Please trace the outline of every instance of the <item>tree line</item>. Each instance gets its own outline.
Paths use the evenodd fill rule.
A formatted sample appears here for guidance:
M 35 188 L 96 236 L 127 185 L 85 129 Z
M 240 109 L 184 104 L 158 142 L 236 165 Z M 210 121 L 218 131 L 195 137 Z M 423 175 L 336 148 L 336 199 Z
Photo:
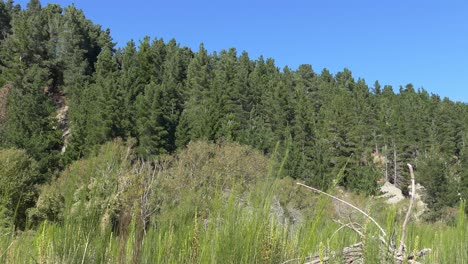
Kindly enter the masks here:
M 136 150 L 140 159 L 150 160 L 176 152 L 192 141 L 203 140 L 215 142 L 232 141 L 252 146 L 266 154 L 282 160 L 281 176 L 290 176 L 322 189 L 337 183 L 350 190 L 367 194 L 377 194 L 379 180 L 384 179 L 407 191 L 409 175 L 405 168 L 407 163 L 415 164 L 421 183 L 428 191 L 425 199 L 432 212 L 431 219 L 436 219 L 445 207 L 456 206 L 460 200 L 468 198 L 468 108 L 465 103 L 455 102 L 409 84 L 396 88 L 376 82 L 369 86 L 363 78 L 354 78 L 349 68 L 334 74 L 326 69 L 316 72 L 309 63 L 294 69 L 287 67 L 280 69 L 271 58 L 250 58 L 247 52 L 239 52 L 234 48 L 209 53 L 201 43 L 197 51 L 182 46 L 174 40 L 144 38 L 138 42 L 131 40 L 122 48 L 117 48 L 108 29 L 103 29 L 85 17 L 84 13 L 73 5 L 65 7 L 50 3 L 44 8 L 38 0 L 31 0 L 24 9 L 10 1 L 1 0 L 0 8 L 0 86 L 12 87 L 3 103 L 7 108 L 6 120 L 0 123 L 0 147 L 4 149 L 24 149 L 37 164 L 38 175 L 31 184 L 38 185 L 52 181 L 56 173 L 72 162 L 93 153 L 101 144 L 116 138 L 136 141 Z M 65 126 L 70 135 L 65 136 L 57 118 L 58 97 L 64 98 L 68 108 Z

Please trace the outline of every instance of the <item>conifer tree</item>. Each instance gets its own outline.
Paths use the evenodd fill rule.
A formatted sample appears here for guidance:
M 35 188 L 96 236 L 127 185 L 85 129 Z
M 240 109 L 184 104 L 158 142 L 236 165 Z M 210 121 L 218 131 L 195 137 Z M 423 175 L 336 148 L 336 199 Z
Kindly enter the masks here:
M 151 83 L 149 82 L 157 80 L 156 73 L 156 66 L 162 67 L 162 62 L 158 63 L 155 63 L 155 56 L 150 43 L 150 36 L 145 36 L 141 42 L 138 48 L 137 56 L 138 66 L 138 75 L 142 81 L 145 85 Z M 159 83 L 161 82 L 156 82 Z
M 239 100 L 240 96 L 239 91 L 238 79 L 236 79 L 237 71 L 237 53 L 235 49 L 232 48 L 228 51 L 222 51 L 215 66 L 214 73 L 214 78 L 212 84 L 211 90 L 213 94 L 212 102 L 215 107 L 211 114 L 214 124 L 213 130 L 214 134 L 212 135 L 213 139 L 217 139 L 222 138 L 230 140 L 235 140 L 238 136 L 240 125 L 241 106 Z
M 191 140 L 204 138 L 208 139 L 210 132 L 209 104 L 209 99 L 211 95 L 210 90 L 212 75 L 209 56 L 202 43 L 198 51 L 188 65 L 186 85 L 187 85 L 186 92 L 191 95 L 187 99 L 184 106 L 184 110 L 181 115 L 181 121 L 177 129 L 177 146 L 180 147 L 184 146 Z
M 61 142 L 60 143 L 61 132 L 56 129 L 57 125 L 53 117 L 54 108 L 50 99 L 43 94 L 43 89 L 51 84 L 48 78 L 48 71 L 35 65 L 23 72 L 24 76 L 20 83 L 16 82 L 9 99 L 8 119 L 6 125 L 6 138 L 8 143 L 15 147 L 25 149 L 29 152 L 32 157 L 39 161 L 39 169 L 42 174 L 54 169 L 57 165 L 58 159 L 58 152 Z
M 93 77 L 94 82 L 90 88 L 95 90 L 95 110 L 93 114 L 96 115 L 95 124 L 90 128 L 91 142 L 102 143 L 109 139 L 119 137 L 123 137 L 125 134 L 122 123 L 123 119 L 122 113 L 123 97 L 123 92 L 118 83 L 119 76 L 118 65 L 113 55 L 112 50 L 108 47 L 104 47 L 98 58 L 96 65 L 96 71 Z
M 378 95 L 382 93 L 382 89 L 380 84 L 378 80 L 377 79 L 374 83 L 373 92 L 375 95 Z
M 440 215 L 442 209 L 450 204 L 453 200 L 448 197 L 452 196 L 449 189 L 449 171 L 448 164 L 441 154 L 435 149 L 433 149 L 422 156 L 418 158 L 418 171 L 421 178 L 420 180 L 425 188 L 425 192 L 424 201 L 431 210 L 431 214 L 425 215 L 431 220 L 436 220 Z
M 38 1 L 30 1 L 27 9 L 17 14 L 12 24 L 12 34 L 2 42 L 2 47 L 1 51 L 5 66 L 1 68 L 5 79 L 11 82 L 13 87 L 9 100 L 8 118 L 5 131 L 5 137 L 8 145 L 26 149 L 30 155 L 39 162 L 39 169 L 42 174 L 55 170 L 58 164 L 58 150 L 60 146 L 60 136 L 54 116 L 55 111 L 52 100 L 47 91 L 55 89 L 54 57 L 50 52 L 50 42 L 48 30 L 43 26 L 47 24 L 47 18 Z
M 151 56 L 147 58 L 153 60 L 151 67 L 152 65 L 151 72 L 154 79 L 150 79 L 152 80 L 157 84 L 161 84 L 163 81 L 164 71 L 165 73 L 164 64 L 165 60 L 166 62 L 166 57 L 167 53 L 166 44 L 162 38 L 160 39 L 155 39 L 152 43 L 150 49 L 150 54 Z
M 121 63 L 121 71 L 119 83 L 119 88 L 122 94 L 122 102 L 120 111 L 122 111 L 122 119 L 121 121 L 122 131 L 126 136 L 135 137 L 137 136 L 136 123 L 137 112 L 135 103 L 138 96 L 144 92 L 145 85 L 143 82 L 143 78 L 138 74 L 140 67 L 137 57 L 137 52 L 135 42 L 129 41 L 123 51 Z
M 62 91 L 67 98 L 69 123 L 70 139 L 65 154 L 62 159 L 66 163 L 70 162 L 86 154 L 88 147 L 88 137 L 89 119 L 92 102 L 96 99 L 91 96 L 89 89 L 90 75 L 91 71 L 94 67 L 89 64 L 98 58 L 90 58 L 86 56 L 87 52 L 87 38 L 86 34 L 90 34 L 90 32 L 86 32 L 82 29 L 84 17 L 73 5 L 65 9 L 64 16 L 63 30 L 60 36 L 59 51 L 59 56 L 63 69 L 63 84 Z
M 236 81 L 235 85 L 240 97 L 239 102 L 242 108 L 242 121 L 248 120 L 250 113 L 254 108 L 258 106 L 261 96 L 261 92 L 258 87 L 252 85 L 250 78 L 250 74 L 251 75 L 255 66 L 253 62 L 250 59 L 248 53 L 244 51 L 238 59 L 237 67 L 236 72 Z
M 324 161 L 326 155 L 317 134 L 316 118 L 314 102 L 303 82 L 297 82 L 294 93 L 294 117 L 291 124 L 291 132 L 293 139 L 293 148 L 289 155 L 291 162 L 288 164 L 291 175 L 302 178 L 307 179 L 308 183 L 321 188 L 326 189 L 328 184 L 326 180 L 328 162 Z M 306 76 L 300 76 L 301 81 Z M 316 151 L 320 149 L 321 153 Z
M 184 57 L 186 55 L 176 42 L 173 38 L 166 46 L 166 59 L 163 65 L 164 73 L 162 77 L 161 92 L 164 99 L 159 105 L 164 117 L 165 129 L 168 132 L 166 150 L 170 152 L 174 151 L 176 148 L 176 131 L 179 121 L 180 115 L 183 109 L 185 90 L 186 69 L 188 65 Z
M 64 92 L 71 97 L 80 97 L 80 91 L 94 68 L 94 63 L 97 59 L 97 54 L 93 58 L 89 51 L 97 46 L 97 39 L 93 39 L 94 32 L 91 28 L 90 22 L 86 20 L 81 10 L 76 9 L 74 5 L 72 5 L 64 9 L 63 22 L 62 30 L 59 36 L 59 41 L 58 46 L 59 56 L 63 69 L 63 74 Z
M 136 108 L 138 116 L 136 122 L 138 134 L 138 143 L 139 141 L 138 154 L 145 158 L 151 158 L 155 156 L 167 153 L 169 141 L 168 140 L 168 132 L 166 129 L 167 126 L 163 111 L 164 97 L 164 91 L 162 85 L 153 83 L 147 85 L 143 94 L 138 95 Z
M 11 11 L 11 4 L 7 3 L 2 0 L 1 2 L 0 0 L 0 44 L 11 32 L 11 22 L 12 16 Z
M 456 193 L 457 197 L 456 198 L 457 202 L 461 202 L 462 200 L 467 201 L 468 199 L 468 145 L 463 143 L 460 155 L 458 176 L 459 180 L 458 184 L 456 184 L 456 187 L 449 191 Z M 468 134 L 465 134 L 463 138 L 464 142 L 466 142 Z M 465 212 L 468 213 L 468 208 L 465 207 Z

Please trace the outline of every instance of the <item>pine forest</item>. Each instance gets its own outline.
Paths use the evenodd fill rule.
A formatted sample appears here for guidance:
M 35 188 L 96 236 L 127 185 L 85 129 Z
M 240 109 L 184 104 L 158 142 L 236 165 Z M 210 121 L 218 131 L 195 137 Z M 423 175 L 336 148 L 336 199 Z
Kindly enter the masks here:
M 468 263 L 468 225 L 466 221 L 468 190 L 468 106 L 408 84 L 396 87 L 354 76 L 347 67 L 335 74 L 303 63 L 296 69 L 277 67 L 273 58 L 251 58 L 247 52 L 230 48 L 209 52 L 201 43 L 196 51 L 176 41 L 149 36 L 117 46 L 108 30 L 92 22 L 75 6 L 43 5 L 37 0 L 30 0 L 26 6 L 2 0 L 0 8 L 0 263 L 11 263 Z M 389 186 L 401 192 L 402 200 L 397 203 L 388 203 L 381 186 Z M 343 200 L 361 209 L 361 213 L 336 199 Z M 413 190 L 412 175 L 419 190 Z

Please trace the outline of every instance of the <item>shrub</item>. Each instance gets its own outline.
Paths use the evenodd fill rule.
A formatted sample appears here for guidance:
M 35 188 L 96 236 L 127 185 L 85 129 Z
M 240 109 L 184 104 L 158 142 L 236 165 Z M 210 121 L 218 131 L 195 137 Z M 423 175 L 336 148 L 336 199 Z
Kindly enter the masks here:
M 0 190 L 1 204 L 3 214 L 2 219 L 8 219 L 17 228 L 23 229 L 26 224 L 26 213 L 28 209 L 34 206 L 38 193 L 38 189 L 37 184 L 40 179 L 40 175 L 38 171 L 37 163 L 23 150 L 13 149 L 4 149 L 0 151 Z
M 48 185 L 43 186 L 37 205 L 31 212 L 30 217 L 37 223 L 44 220 L 57 221 L 61 221 L 64 217 L 73 218 L 77 221 L 100 217 L 104 214 L 115 210 L 116 203 L 115 203 L 119 181 L 129 170 L 131 158 L 131 147 L 125 145 L 120 139 L 103 145 L 99 150 L 88 158 L 74 162 L 65 170 L 62 173 L 57 180 Z
M 238 199 L 246 199 L 245 195 L 260 182 L 266 178 L 268 171 L 268 159 L 258 151 L 246 146 L 235 143 L 214 144 L 205 142 L 192 142 L 186 148 L 173 158 L 164 162 L 169 164 L 158 173 L 154 182 L 152 200 L 152 208 L 158 208 L 159 213 L 157 221 L 168 221 L 168 219 L 179 219 L 183 224 L 184 220 L 191 221 L 196 210 L 198 215 L 205 217 L 209 214 L 210 209 L 214 206 L 212 202 L 215 198 L 221 196 L 226 197 L 235 191 L 239 195 Z

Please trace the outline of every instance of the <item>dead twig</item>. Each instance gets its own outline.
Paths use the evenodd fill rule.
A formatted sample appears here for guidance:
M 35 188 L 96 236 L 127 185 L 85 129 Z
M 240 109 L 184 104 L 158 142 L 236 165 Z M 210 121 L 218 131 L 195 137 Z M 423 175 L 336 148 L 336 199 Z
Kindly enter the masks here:
M 345 228 L 348 228 L 352 230 L 358 234 L 361 238 L 365 236 L 364 235 L 359 229 L 353 225 L 358 223 L 353 223 L 351 222 L 347 224 L 345 224 L 338 220 L 335 220 L 333 221 L 341 225 L 340 228 L 339 228 L 331 235 L 330 240 L 340 231 Z

